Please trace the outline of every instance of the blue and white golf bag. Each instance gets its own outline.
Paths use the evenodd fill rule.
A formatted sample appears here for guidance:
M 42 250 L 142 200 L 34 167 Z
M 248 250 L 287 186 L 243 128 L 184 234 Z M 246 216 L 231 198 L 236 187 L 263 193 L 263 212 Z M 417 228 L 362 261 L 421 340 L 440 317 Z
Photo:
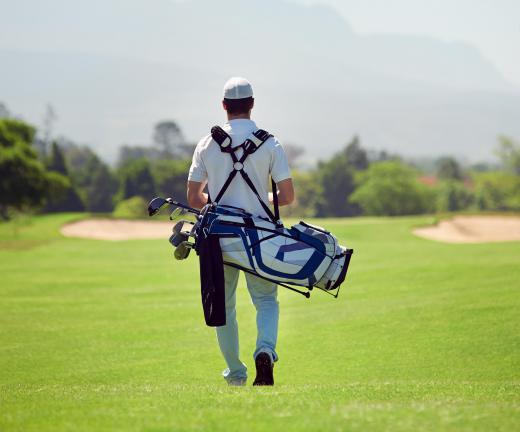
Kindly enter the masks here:
M 321 228 L 301 222 L 288 229 L 278 224 L 263 218 L 255 217 L 241 209 L 227 206 L 209 206 L 203 211 L 201 220 L 197 230 L 197 238 L 204 238 L 208 236 L 217 236 L 219 240 L 223 263 L 243 270 L 279 284 L 302 286 L 310 290 L 314 287 L 329 291 L 337 289 L 345 278 L 352 251 L 339 245 L 335 236 Z
M 166 203 L 197 215 L 196 224 L 180 222 L 175 226 L 170 241 L 176 248 L 175 255 L 176 259 L 185 259 L 191 249 L 195 249 L 199 257 L 202 302 L 206 323 L 211 326 L 221 326 L 226 324 L 224 271 L 224 265 L 235 267 L 309 297 L 312 289 L 316 287 L 337 297 L 340 285 L 344 281 L 353 251 L 338 244 L 336 237 L 322 228 L 301 222 L 289 228 L 284 227 L 279 216 L 276 184 L 272 180 L 274 213 L 261 198 L 255 186 L 243 168 L 245 159 L 254 153 L 271 135 L 261 129 L 251 134 L 245 142 L 235 148 L 231 147 L 231 137 L 217 125 L 211 131 L 213 139 L 223 152 L 229 153 L 233 161 L 233 170 L 215 199 L 199 211 L 170 199 L 154 198 L 147 209 L 151 217 Z M 242 209 L 218 204 L 229 185 L 239 173 L 259 201 L 269 218 L 254 216 Z M 239 147 L 244 151 L 239 159 L 235 153 Z M 305 287 L 305 291 L 298 288 Z
M 282 225 L 279 215 L 276 184 L 272 179 L 274 214 L 260 196 L 255 186 L 244 170 L 244 161 L 272 136 L 267 132 L 260 129 L 254 132 L 240 145 L 233 148 L 231 137 L 221 128 L 216 126 L 211 129 L 212 138 L 220 147 L 221 151 L 229 154 L 233 162 L 233 170 L 215 199 L 202 211 L 196 232 L 197 240 L 211 236 L 217 236 L 222 254 L 223 263 L 240 269 L 289 288 L 289 284 L 304 287 L 311 291 L 315 287 L 328 291 L 335 290 L 344 281 L 353 249 L 347 249 L 339 245 L 336 238 L 324 229 L 301 222 L 288 229 Z M 256 217 L 239 208 L 217 205 L 229 186 L 238 173 L 255 195 L 269 218 Z M 244 149 L 241 157 L 237 158 L 236 151 L 240 148 Z M 296 290 L 308 297 L 309 293 Z

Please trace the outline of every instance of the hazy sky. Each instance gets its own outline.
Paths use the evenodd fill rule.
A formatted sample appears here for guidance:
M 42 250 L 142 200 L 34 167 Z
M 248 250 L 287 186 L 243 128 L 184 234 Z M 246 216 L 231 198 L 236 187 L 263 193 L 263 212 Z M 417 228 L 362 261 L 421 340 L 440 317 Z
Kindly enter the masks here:
M 305 146 L 310 157 L 325 156 L 340 148 L 354 133 L 360 135 L 368 147 L 410 155 L 454 154 L 481 160 L 489 158 L 499 133 L 520 138 L 520 0 L 86 0 L 0 0 L 0 64 L 0 99 L 15 113 L 41 128 L 44 105 L 51 102 L 59 115 L 55 133 L 93 146 L 105 157 L 113 160 L 120 144 L 148 144 L 153 123 L 165 117 L 177 120 L 190 140 L 196 140 L 224 115 L 217 102 L 225 78 L 241 73 L 250 78 L 262 97 L 254 114 L 284 141 Z M 225 57 L 228 41 L 234 41 L 240 55 Z M 312 3 L 331 7 L 336 13 L 320 8 L 303 8 Z M 263 27 L 251 30 L 253 12 Z M 229 23 L 224 29 L 217 28 L 217 23 Z M 247 50 L 252 45 L 261 55 Z M 266 60 L 277 67 L 265 68 Z M 516 87 L 507 86 L 502 77 Z M 324 142 L 318 150 L 314 143 Z
M 320 0 L 290 0 L 296 3 L 311 4 L 321 3 L 332 6 L 340 13 L 357 33 L 392 33 L 430 35 L 445 40 L 459 40 L 469 42 L 475 46 L 490 60 L 497 66 L 506 79 L 520 87 L 520 0 Z

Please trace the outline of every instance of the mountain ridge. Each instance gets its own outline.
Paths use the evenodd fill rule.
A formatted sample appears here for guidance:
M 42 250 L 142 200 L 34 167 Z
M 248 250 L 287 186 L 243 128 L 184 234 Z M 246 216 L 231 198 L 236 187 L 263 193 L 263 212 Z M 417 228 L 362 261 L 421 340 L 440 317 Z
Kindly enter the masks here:
M 149 142 L 152 124 L 158 119 L 170 117 L 178 120 L 188 137 L 195 140 L 211 125 L 224 119 L 219 102 L 222 84 L 230 75 L 244 75 L 252 81 L 257 95 L 255 115 L 261 126 L 278 132 L 282 139 L 305 146 L 310 157 L 327 156 L 341 147 L 354 134 L 358 132 L 367 146 L 418 155 L 436 153 L 459 153 L 475 159 L 489 158 L 498 134 L 520 135 L 520 128 L 514 114 L 520 112 L 520 95 L 476 49 L 463 43 L 448 43 L 421 36 L 357 35 L 342 17 L 329 7 L 301 6 L 288 2 L 227 0 L 218 3 L 205 0 L 176 3 L 159 0 L 147 3 L 135 0 L 105 3 L 97 0 L 76 9 L 64 0 L 50 0 L 39 9 L 63 7 L 59 15 L 45 16 L 37 29 L 38 40 L 14 32 L 0 44 L 0 63 L 4 71 L 0 86 L 0 99 L 32 121 L 39 123 L 45 102 L 54 103 L 60 117 L 58 130 L 74 139 L 89 142 L 107 158 L 114 159 L 119 144 Z M 23 24 L 21 17 L 11 16 L 7 31 Z M 234 10 L 233 25 L 221 15 L 226 9 Z M 20 0 L 20 12 L 35 1 Z M 76 27 L 77 15 L 82 15 L 82 24 Z M 95 30 L 87 24 L 97 20 Z

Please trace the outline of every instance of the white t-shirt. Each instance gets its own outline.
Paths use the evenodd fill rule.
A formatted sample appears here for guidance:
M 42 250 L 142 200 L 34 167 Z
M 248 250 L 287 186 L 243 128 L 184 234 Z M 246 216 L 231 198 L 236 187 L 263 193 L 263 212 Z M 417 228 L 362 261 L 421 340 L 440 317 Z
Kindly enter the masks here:
M 219 145 L 213 141 L 211 135 L 207 135 L 200 140 L 195 149 L 189 173 L 188 180 L 204 183 L 207 181 L 211 199 L 215 199 L 233 169 L 233 163 L 231 157 L 228 153 L 222 152 Z M 244 170 L 249 176 L 265 203 L 269 206 L 268 195 L 270 188 L 269 174 L 276 183 L 291 177 L 288 161 L 282 146 L 275 137 L 271 137 L 254 153 L 249 155 L 244 163 Z M 240 174 L 238 172 L 218 204 L 229 205 L 239 207 L 255 215 L 262 216 L 267 216 L 257 198 Z M 232 146 L 236 147 L 243 143 L 250 134 L 258 129 L 254 121 L 246 119 L 234 119 L 224 124 L 223 129 L 232 137 Z M 243 150 L 239 148 L 236 153 L 237 157 L 241 157 Z

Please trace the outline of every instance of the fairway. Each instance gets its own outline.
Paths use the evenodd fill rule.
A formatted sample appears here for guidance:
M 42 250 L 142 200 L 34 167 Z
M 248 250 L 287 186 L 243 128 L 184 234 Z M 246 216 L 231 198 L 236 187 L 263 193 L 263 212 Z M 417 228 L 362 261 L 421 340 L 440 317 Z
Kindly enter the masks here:
M 229 388 L 220 375 L 225 366 L 218 350 L 214 329 L 204 326 L 198 282 L 198 265 L 195 255 L 184 262 L 176 262 L 167 239 L 112 242 L 61 237 L 59 227 L 82 216 L 64 214 L 0 224 L 0 431 L 97 431 L 114 430 L 137 431 L 245 431 L 458 430 L 520 430 L 520 242 L 472 244 L 443 244 L 413 236 L 412 228 L 433 222 L 433 217 L 335 219 L 308 221 L 327 227 L 354 253 L 347 278 L 337 300 L 322 292 L 314 292 L 310 300 L 280 288 L 280 331 L 274 388 L 253 388 L 255 328 L 254 310 L 241 277 L 237 301 L 242 360 L 249 366 L 250 379 L 246 388 Z

